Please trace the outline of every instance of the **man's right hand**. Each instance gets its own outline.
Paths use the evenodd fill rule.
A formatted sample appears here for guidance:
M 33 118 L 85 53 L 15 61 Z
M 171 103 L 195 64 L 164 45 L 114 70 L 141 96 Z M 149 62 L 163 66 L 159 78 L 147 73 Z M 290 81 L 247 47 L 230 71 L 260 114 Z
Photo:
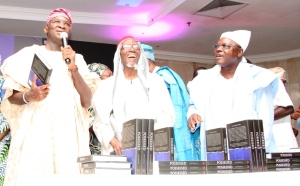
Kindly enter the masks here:
M 291 114 L 291 119 L 297 120 L 300 116 L 300 109 L 296 109 L 295 108 L 294 113 Z
M 191 115 L 188 120 L 188 128 L 192 131 L 193 131 L 197 123 L 202 122 L 204 121 L 202 120 L 201 116 L 198 116 L 200 115 L 194 113 L 194 114 Z
M 116 155 L 122 155 L 122 144 L 118 139 L 114 137 L 110 142 L 110 143 L 113 148 Z

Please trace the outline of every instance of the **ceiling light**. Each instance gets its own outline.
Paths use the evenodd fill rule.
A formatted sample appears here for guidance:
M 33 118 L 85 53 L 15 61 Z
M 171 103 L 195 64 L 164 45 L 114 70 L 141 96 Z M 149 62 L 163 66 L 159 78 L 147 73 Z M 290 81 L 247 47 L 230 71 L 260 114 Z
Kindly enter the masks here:
M 244 7 L 248 5 L 248 3 L 239 2 L 226 0 L 214 0 L 199 10 L 194 13 L 194 15 L 200 15 L 205 16 L 218 18 L 222 19 L 226 17 Z

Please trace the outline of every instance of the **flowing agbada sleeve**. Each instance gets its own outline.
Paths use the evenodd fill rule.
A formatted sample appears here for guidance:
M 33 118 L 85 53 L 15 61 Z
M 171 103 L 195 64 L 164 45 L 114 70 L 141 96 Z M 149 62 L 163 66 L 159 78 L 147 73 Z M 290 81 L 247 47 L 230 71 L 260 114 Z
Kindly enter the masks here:
M 293 106 L 293 105 L 292 101 L 285 88 L 283 83 L 281 82 L 283 81 L 279 81 L 278 86 L 278 90 L 275 97 L 274 101 L 274 105 L 275 107 L 280 106 L 282 107 Z
M 92 103 L 93 107 L 95 110 L 95 118 L 93 124 L 93 128 L 94 132 L 98 139 L 101 143 L 101 154 L 109 154 L 109 153 L 112 149 L 110 143 L 110 142 L 113 138 L 115 135 L 115 133 L 111 126 L 110 121 L 110 117 L 112 109 L 112 104 L 113 88 L 114 78 L 112 77 L 100 82 L 98 87 L 93 97 Z
M 26 92 L 30 90 L 28 83 L 29 72 L 31 67 L 32 60 L 34 55 L 35 45 L 30 47 L 26 47 L 22 49 L 13 55 L 8 57 L 4 62 L 1 68 L 3 75 L 6 80 L 4 84 L 3 83 L 3 87 L 6 91 L 1 106 L 1 110 L 10 125 L 11 130 L 18 129 L 19 127 L 17 124 L 19 114 L 23 112 L 25 106 L 21 105 L 16 105 L 10 103 L 7 98 L 11 96 L 14 90 L 22 92 Z
M 90 89 L 92 93 L 93 96 L 100 82 L 100 78 L 95 74 L 90 72 L 86 63 L 84 60 L 83 56 L 80 54 L 76 54 L 76 59 L 75 61 L 78 68 L 79 72 L 83 79 Z M 81 105 L 78 105 L 78 108 L 82 108 L 82 111 L 84 116 L 84 120 L 89 120 L 90 113 L 87 108 L 82 107 L 81 104 L 81 102 L 77 102 Z M 89 126 L 89 125 L 87 126 L 86 125 L 84 130 L 86 130 L 86 127 L 90 127 Z M 76 89 L 73 90 L 76 91 Z M 79 99 L 80 101 L 80 98 Z

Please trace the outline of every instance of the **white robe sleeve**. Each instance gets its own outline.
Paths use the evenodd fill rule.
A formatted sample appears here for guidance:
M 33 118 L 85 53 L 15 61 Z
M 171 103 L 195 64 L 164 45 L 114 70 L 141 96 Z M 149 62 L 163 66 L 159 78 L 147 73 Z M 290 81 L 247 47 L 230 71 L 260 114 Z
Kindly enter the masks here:
M 280 106 L 282 107 L 293 106 L 293 104 L 290 97 L 287 92 L 282 81 L 279 81 L 278 88 L 278 90 L 274 99 L 274 105 L 275 107 Z
M 109 154 L 112 148 L 111 147 L 110 142 L 113 138 L 114 136 L 114 132 L 110 124 L 110 114 L 112 110 L 112 95 L 111 78 L 110 78 L 103 81 L 101 81 L 93 97 L 92 101 L 93 107 L 95 110 L 95 119 L 93 123 L 93 129 L 95 134 L 100 142 L 101 142 L 102 154 Z
M 156 74 L 152 74 L 153 76 L 157 76 L 155 81 L 155 85 L 152 86 L 155 92 L 152 93 L 154 94 L 156 101 L 156 109 L 157 113 L 156 122 L 154 126 L 155 130 L 156 129 L 167 127 L 172 127 L 174 126 L 175 118 L 175 112 L 173 104 L 170 95 L 166 86 L 163 79 Z

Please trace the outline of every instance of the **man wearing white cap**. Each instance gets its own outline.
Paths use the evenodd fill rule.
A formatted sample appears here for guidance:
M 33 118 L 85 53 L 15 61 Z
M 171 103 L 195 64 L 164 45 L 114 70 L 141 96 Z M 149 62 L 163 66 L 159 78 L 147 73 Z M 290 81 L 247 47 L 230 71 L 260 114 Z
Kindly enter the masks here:
M 155 73 L 162 77 L 169 91 L 170 96 L 175 110 L 176 116 L 174 126 L 174 160 L 179 161 L 185 161 L 200 160 L 200 149 L 197 149 L 199 142 L 199 138 L 200 130 L 196 130 L 193 134 L 188 128 L 187 124 L 186 111 L 187 113 L 189 99 L 185 84 L 179 75 L 167 66 L 160 67 L 156 64 L 154 55 L 154 51 L 152 47 L 145 44 L 141 44 L 149 63 L 149 70 L 151 73 Z
M 266 150 L 268 152 L 275 151 L 276 147 L 272 132 L 272 128 L 274 120 L 274 113 L 273 100 L 277 91 L 279 80 L 275 75 L 268 70 L 246 62 L 246 58 L 243 55 L 249 43 L 251 32 L 246 30 L 239 30 L 231 32 L 226 32 L 222 34 L 218 42 L 214 47 L 214 52 L 216 64 L 213 68 L 205 70 L 192 80 L 190 87 L 190 106 L 187 114 L 188 118 L 189 127 L 192 131 L 197 123 L 201 123 L 200 139 L 201 159 L 206 161 L 206 147 L 205 130 L 221 127 L 226 127 L 226 124 L 247 119 L 262 119 L 264 127 Z
M 278 150 L 283 151 L 290 150 L 288 149 L 298 147 L 297 141 L 294 134 L 293 129 L 291 125 L 291 115 L 289 115 L 294 113 L 294 109 L 293 104 L 288 94 L 286 93 L 285 84 L 288 83 L 288 77 L 286 72 L 283 68 L 279 67 L 276 67 L 268 69 L 278 76 L 282 82 L 283 83 L 279 83 L 278 91 L 274 100 L 274 117 L 275 119 L 273 128 L 273 132 L 276 145 L 278 149 Z

